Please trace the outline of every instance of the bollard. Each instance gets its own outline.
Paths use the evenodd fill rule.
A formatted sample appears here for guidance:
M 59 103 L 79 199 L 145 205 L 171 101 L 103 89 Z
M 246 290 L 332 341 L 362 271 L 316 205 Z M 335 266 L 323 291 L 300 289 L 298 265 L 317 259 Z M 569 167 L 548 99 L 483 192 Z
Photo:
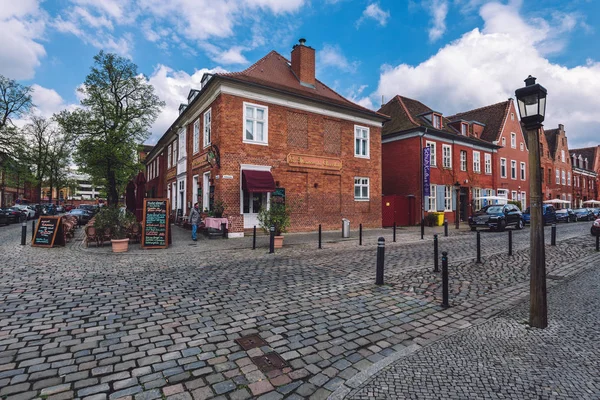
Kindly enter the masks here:
M 376 277 L 376 285 L 384 285 L 384 268 L 385 246 L 385 240 L 382 236 L 378 240 L 377 254 Z
M 32 221 L 32 228 L 31 226 L 32 232 L 31 236 L 32 240 L 33 240 L 35 236 L 35 221 Z
M 27 227 L 27 221 L 25 218 L 22 223 L 22 230 L 21 241 L 21 245 L 26 245 Z
M 275 228 L 276 227 L 272 226 L 270 228 L 270 241 L 269 252 L 270 254 L 274 253 L 274 242 L 275 232 Z
M 508 255 L 511 256 L 513 255 L 513 241 L 512 234 L 513 232 L 509 230 L 508 233 Z
M 227 238 L 227 235 L 228 231 L 226 225 L 226 223 L 221 223 L 222 236 L 223 238 Z
M 446 218 L 444 221 L 444 236 L 447 237 L 448 237 L 448 222 Z
M 252 249 L 255 250 L 256 246 L 256 226 L 254 226 L 253 229 L 253 242 Z
M 421 222 L 421 240 L 425 239 L 424 238 L 425 224 L 425 223 L 424 219 L 422 219 Z
M 393 242 L 396 242 L 396 222 L 394 222 L 393 227 Z
M 359 224 L 359 245 L 362 245 L 362 224 L 363 223 Z
M 551 246 L 556 246 L 556 225 L 557 224 L 553 223 L 551 229 Z
M 477 258 L 476 263 L 481 263 L 481 241 L 480 232 L 478 231 L 476 235 L 477 253 Z
M 442 307 L 447 308 L 449 307 L 449 290 L 448 263 L 448 259 L 447 255 L 448 253 L 444 251 L 442 254 L 442 278 L 443 294 Z
M 321 249 L 322 249 L 322 228 L 321 224 L 319 224 L 318 235 L 318 248 Z
M 439 267 L 438 262 L 439 264 L 438 257 L 439 259 L 438 252 L 438 235 L 436 234 L 434 234 L 434 272 L 439 272 Z

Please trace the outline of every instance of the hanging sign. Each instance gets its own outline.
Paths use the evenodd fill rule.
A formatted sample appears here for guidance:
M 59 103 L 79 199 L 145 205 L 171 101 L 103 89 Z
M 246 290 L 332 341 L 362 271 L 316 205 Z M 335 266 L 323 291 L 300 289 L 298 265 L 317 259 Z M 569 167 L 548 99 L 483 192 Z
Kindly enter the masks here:
M 424 196 L 431 196 L 430 189 L 430 170 L 431 154 L 431 150 L 428 146 L 423 149 L 423 192 Z
M 168 212 L 169 208 L 169 200 L 165 198 L 154 199 L 148 199 L 144 199 L 143 214 L 142 248 L 168 248 L 169 222 L 169 216 Z

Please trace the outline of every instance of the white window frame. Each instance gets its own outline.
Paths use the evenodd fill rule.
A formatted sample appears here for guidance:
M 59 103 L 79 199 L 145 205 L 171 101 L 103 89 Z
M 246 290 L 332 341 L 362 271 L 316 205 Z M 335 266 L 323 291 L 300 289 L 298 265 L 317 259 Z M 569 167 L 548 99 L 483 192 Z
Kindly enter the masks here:
M 436 161 L 436 149 L 437 145 L 436 142 L 430 141 L 426 141 L 426 147 L 429 147 L 430 149 L 430 165 L 431 167 L 435 167 L 437 166 Z
M 452 193 L 453 187 L 451 186 L 444 186 L 444 211 L 447 212 L 452 211 Z
M 167 168 L 171 168 L 172 164 L 172 144 L 169 144 L 167 154 L 168 152 L 168 157 Z
M 527 195 L 525 191 L 522 191 L 521 194 L 521 202 L 522 208 L 520 209 L 525 210 L 527 207 L 526 203 L 527 205 L 526 199 Z
M 460 167 L 461 171 L 467 171 L 468 166 L 467 155 L 467 151 L 463 150 L 461 150 L 460 153 Z
M 199 180 L 199 175 L 194 175 L 192 179 L 192 208 L 198 201 L 198 193 L 197 195 L 199 184 L 198 186 Z
M 568 186 L 571 186 L 571 172 L 569 171 L 567 171 L 567 182 Z
M 556 179 L 556 184 L 559 185 L 560 183 L 560 173 L 559 169 L 555 169 Z
M 522 181 L 525 181 L 526 179 L 526 163 L 524 162 L 520 162 L 520 177 Z
M 516 150 L 516 133 L 512 132 L 511 133 L 511 148 L 515 148 Z
M 208 171 L 203 173 L 202 178 L 202 210 L 208 210 L 210 205 L 210 175 L 211 177 L 210 171 Z M 242 208 L 243 206 L 243 201 L 242 203 Z
M 452 148 L 450 145 L 442 144 L 442 153 L 443 157 L 442 162 L 443 160 L 443 168 L 450 169 L 452 169 Z
M 250 144 L 254 144 L 259 145 L 268 146 L 268 107 L 261 105 L 247 102 L 243 102 L 243 143 Z M 256 124 L 262 122 L 263 124 L 263 141 L 255 140 L 251 140 L 246 138 L 246 129 L 248 120 L 251 120 L 253 124 L 253 134 L 256 138 Z M 259 121 L 256 117 L 250 118 L 247 115 L 247 108 L 254 108 L 255 111 L 259 109 L 263 109 L 263 119 Z
M 514 201 L 518 201 L 518 192 L 514 190 L 512 191 L 511 192 L 511 200 Z
M 428 212 L 437 212 L 437 206 L 436 202 L 437 196 L 436 190 L 437 186 L 432 184 L 430 186 L 430 195 L 428 199 Z
M 507 159 L 505 158 L 500 158 L 500 168 L 501 178 L 507 178 Z
M 206 148 L 211 145 L 211 141 L 212 139 L 211 135 L 212 131 L 211 125 L 212 119 L 212 110 L 210 107 L 203 115 L 203 148 Z
M 520 142 L 520 151 L 524 151 L 524 143 L 522 142 Z
M 442 129 L 442 119 L 441 115 L 437 114 L 434 113 L 432 117 L 432 124 L 435 129 Z
M 354 156 L 357 158 L 361 158 L 370 159 L 370 128 L 364 126 L 354 125 Z
M 198 119 L 197 118 L 195 122 L 194 120 L 193 129 L 193 153 L 195 154 L 199 152 L 199 140 L 200 124 L 200 120 Z
M 564 164 L 565 160 L 565 153 L 564 149 L 561 149 L 561 160 Z
M 480 152 L 478 151 L 473 151 L 473 171 L 476 173 L 481 173 L 481 161 Z
M 468 136 L 468 124 L 466 123 L 461 123 L 461 135 L 464 136 Z
M 184 126 L 180 131 L 178 135 L 178 151 L 179 151 L 177 160 L 179 160 L 183 159 L 186 155 L 186 136 L 187 130 Z
M 354 177 L 354 201 L 370 201 L 370 181 L 368 177 Z M 367 193 L 366 198 L 364 195 L 362 190 L 366 187 Z M 359 196 L 356 195 L 356 191 L 357 187 L 359 190 Z
M 482 197 L 481 196 L 481 189 L 479 188 L 473 188 L 473 203 L 476 211 L 480 210 L 482 206 L 482 200 L 478 198 Z
M 563 170 L 561 170 L 561 183 L 563 186 L 566 185 L 566 172 Z
M 492 159 L 491 154 L 487 153 L 484 153 L 485 172 L 485 174 L 491 175 L 492 173 Z
M 515 160 L 511 160 L 511 179 L 516 180 L 517 180 L 517 161 Z
M 501 139 L 502 146 L 505 147 L 506 145 L 506 140 L 503 136 Z

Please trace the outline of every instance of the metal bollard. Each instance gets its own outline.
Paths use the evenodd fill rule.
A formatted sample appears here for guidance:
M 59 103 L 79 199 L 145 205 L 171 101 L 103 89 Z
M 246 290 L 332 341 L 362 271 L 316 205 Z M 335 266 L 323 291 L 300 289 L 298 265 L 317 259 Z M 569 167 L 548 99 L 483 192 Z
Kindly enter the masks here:
M 276 227 L 272 226 L 270 228 L 270 241 L 269 252 L 270 254 L 274 253 L 274 242 L 275 232 L 275 228 Z
M 481 241 L 480 232 L 478 231 L 476 235 L 477 253 L 477 258 L 476 263 L 481 263 Z
M 254 226 L 253 229 L 253 242 L 252 249 L 255 250 L 256 248 L 256 226 Z
M 21 245 L 26 245 L 27 227 L 27 221 L 25 218 L 22 223 L 22 230 L 21 241 Z
M 436 234 L 434 234 L 434 272 L 439 272 L 439 267 L 438 263 L 439 263 L 438 257 L 439 259 L 438 250 L 438 235 Z
M 449 307 L 449 286 L 448 265 L 448 261 L 447 252 L 442 252 L 442 280 L 443 292 L 442 307 L 447 308 Z
M 394 222 L 393 227 L 393 242 L 396 242 L 396 222 Z
M 318 235 L 318 248 L 321 249 L 322 249 L 322 228 L 321 224 L 319 224 Z
M 359 245 L 362 245 L 362 224 L 363 223 L 359 224 Z
M 425 224 L 425 223 L 424 219 L 422 219 L 421 222 L 421 240 L 425 239 L 424 238 Z
M 32 240 L 34 239 L 35 235 L 35 223 L 37 222 L 33 221 L 32 220 L 32 224 L 31 229 L 32 229 L 31 236 Z
M 448 237 L 448 222 L 446 218 L 444 221 L 444 236 L 447 237 Z
M 600 251 L 600 234 L 598 235 L 596 235 L 596 250 L 597 252 Z
M 384 268 L 385 246 L 385 240 L 383 237 L 379 237 L 378 241 L 377 254 L 376 277 L 376 285 L 384 285 Z
M 513 241 L 512 234 L 513 232 L 509 230 L 508 233 L 508 255 L 511 256 L 513 255 Z
M 556 225 L 557 224 L 553 223 L 551 229 L 551 246 L 556 246 Z

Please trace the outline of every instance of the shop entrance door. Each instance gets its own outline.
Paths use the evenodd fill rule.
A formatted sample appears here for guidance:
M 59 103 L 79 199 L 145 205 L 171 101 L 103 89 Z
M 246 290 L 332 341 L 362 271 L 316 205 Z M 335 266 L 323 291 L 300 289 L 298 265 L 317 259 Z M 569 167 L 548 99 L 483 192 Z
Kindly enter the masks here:
M 259 224 L 257 216 L 259 211 L 263 208 L 268 206 L 270 198 L 270 193 L 266 193 L 250 192 L 243 191 L 243 204 L 244 226 L 245 229 L 250 229 L 255 226 L 259 227 Z

